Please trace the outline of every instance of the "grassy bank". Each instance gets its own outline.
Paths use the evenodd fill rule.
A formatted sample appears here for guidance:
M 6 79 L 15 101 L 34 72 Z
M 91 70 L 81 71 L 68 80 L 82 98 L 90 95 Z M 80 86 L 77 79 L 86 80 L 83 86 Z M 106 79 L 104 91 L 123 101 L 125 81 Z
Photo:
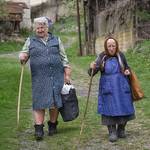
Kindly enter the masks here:
M 20 51 L 23 45 L 23 43 L 21 42 L 10 41 L 6 42 L 0 42 L 0 54 L 13 52 Z
M 13 60 L 2 58 L 0 60 L 0 107 L 1 112 L 0 115 L 0 148 L 1 150 L 8 149 L 14 150 L 18 149 L 19 142 L 18 142 L 16 126 L 16 116 L 17 100 L 18 90 L 20 71 L 20 66 L 19 66 L 17 61 L 12 59 Z M 21 102 L 21 110 L 23 110 L 23 112 L 21 112 L 21 125 L 20 123 L 21 129 L 22 129 L 27 127 L 30 119 L 28 117 L 28 112 L 27 112 L 23 109 L 28 108 L 29 108 L 30 102 L 30 95 L 28 89 L 30 89 L 29 80 L 29 73 L 25 72 L 24 83 L 23 90 L 24 92 L 23 97 L 23 102 Z M 27 96 L 26 94 L 27 92 Z

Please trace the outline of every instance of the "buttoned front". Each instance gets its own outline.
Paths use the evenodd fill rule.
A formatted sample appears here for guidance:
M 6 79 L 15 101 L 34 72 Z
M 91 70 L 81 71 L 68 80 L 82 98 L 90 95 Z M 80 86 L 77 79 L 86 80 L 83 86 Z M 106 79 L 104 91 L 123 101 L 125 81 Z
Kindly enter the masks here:
M 61 97 L 60 93 L 64 83 L 64 69 L 63 64 L 61 60 L 59 49 L 59 42 L 57 38 L 50 34 L 46 43 L 42 42 L 41 38 L 35 37 L 30 38 L 29 52 L 30 60 L 31 71 L 32 81 L 32 90 L 33 108 L 34 110 L 39 109 L 41 109 L 50 108 L 54 106 L 58 108 L 60 108 L 62 105 Z

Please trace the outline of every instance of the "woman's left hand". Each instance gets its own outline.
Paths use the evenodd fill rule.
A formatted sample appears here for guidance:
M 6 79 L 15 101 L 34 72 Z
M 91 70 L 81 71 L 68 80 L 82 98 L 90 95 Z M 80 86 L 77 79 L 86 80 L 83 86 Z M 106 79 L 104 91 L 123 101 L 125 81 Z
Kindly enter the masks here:
M 129 69 L 126 69 L 124 72 L 125 75 L 130 75 L 130 73 Z
M 70 76 L 69 75 L 65 75 L 64 77 L 64 81 L 66 84 L 70 84 L 71 83 L 70 78 Z
M 64 72 L 64 83 L 65 83 L 68 84 L 66 83 L 70 84 L 71 83 L 70 79 L 71 75 L 71 67 L 69 66 L 67 67 L 65 67 Z

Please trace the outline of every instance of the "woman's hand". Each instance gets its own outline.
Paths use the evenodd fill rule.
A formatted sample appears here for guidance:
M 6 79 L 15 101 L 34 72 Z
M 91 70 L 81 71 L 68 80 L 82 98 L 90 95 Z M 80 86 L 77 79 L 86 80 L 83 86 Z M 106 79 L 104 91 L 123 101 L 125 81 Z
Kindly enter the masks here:
M 21 64 L 25 64 L 27 61 L 29 57 L 27 53 L 23 52 L 22 51 L 19 55 L 19 57 Z
M 67 67 L 65 67 L 64 72 L 64 81 L 65 83 L 69 83 L 70 85 L 71 81 L 71 67 L 69 66 Z
M 66 75 L 64 77 L 64 83 L 68 84 L 72 83 L 71 82 L 70 76 Z
M 124 72 L 125 75 L 130 75 L 130 73 L 129 69 L 126 69 Z
M 91 61 L 90 68 L 94 70 L 96 67 L 96 63 L 93 61 L 92 63 Z

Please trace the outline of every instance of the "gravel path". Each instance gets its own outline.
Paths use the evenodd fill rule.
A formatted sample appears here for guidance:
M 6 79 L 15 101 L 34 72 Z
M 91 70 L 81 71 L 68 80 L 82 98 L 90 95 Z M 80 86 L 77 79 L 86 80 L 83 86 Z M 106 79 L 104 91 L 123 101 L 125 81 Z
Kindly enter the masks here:
M 0 58 L 11 58 L 18 59 L 18 56 L 19 52 L 11 52 L 13 53 L 4 54 L 0 54 Z

